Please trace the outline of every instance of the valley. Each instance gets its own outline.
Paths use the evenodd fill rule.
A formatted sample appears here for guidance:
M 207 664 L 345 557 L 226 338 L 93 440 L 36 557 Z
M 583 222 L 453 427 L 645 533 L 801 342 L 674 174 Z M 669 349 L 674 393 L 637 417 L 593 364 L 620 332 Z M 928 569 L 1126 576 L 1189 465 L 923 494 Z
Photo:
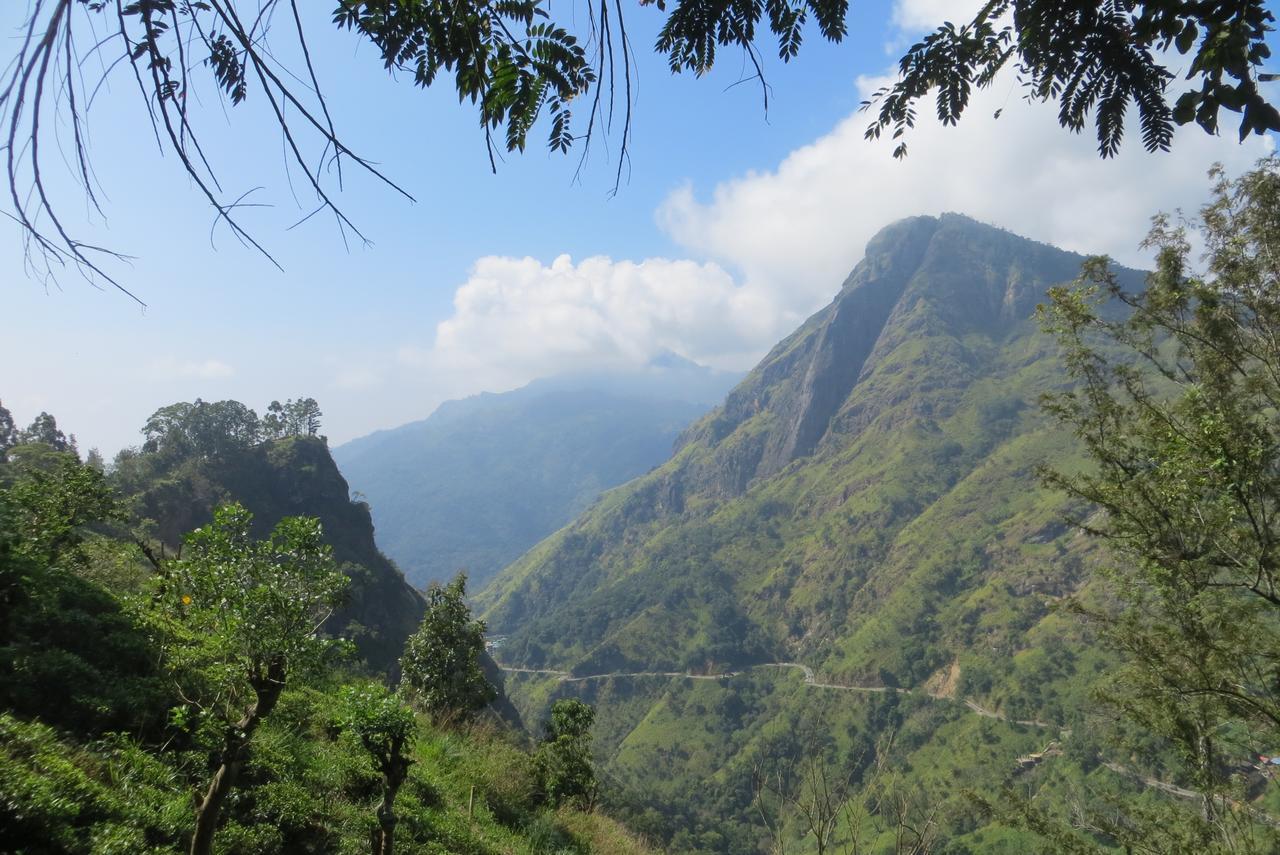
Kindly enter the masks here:
M 2 3 L 0 319 L 0 855 L 1280 855 L 1280 79 L 1273 0 L 599 0 L 331 0 L 24 0 Z
M 1228 719 L 1213 727 L 1213 772 L 1188 772 L 1178 756 L 1179 700 L 1172 733 L 1126 713 L 1137 672 L 1115 639 L 1143 624 L 1144 611 L 1114 613 L 1116 553 L 1100 548 L 1100 527 L 1118 518 L 1152 466 L 1126 468 L 1111 494 L 1094 485 L 1100 439 L 1053 418 L 1100 389 L 1080 367 L 1123 358 L 1123 340 L 1074 355 L 1045 310 L 1083 312 L 1062 290 L 1095 262 L 956 214 L 905 219 L 880 231 L 830 304 L 777 344 L 749 374 L 734 378 L 671 358 L 626 379 L 566 377 L 444 406 L 433 418 L 329 452 L 314 399 L 272 403 L 265 419 L 236 401 L 177 403 L 156 411 L 143 428 L 143 445 L 86 463 L 50 415 L 6 436 L 0 468 L 0 511 L 16 522 L 7 549 L 21 561 L 13 602 L 37 604 L 1 625 L 0 786 L 31 787 L 52 773 L 52 799 L 1 817 L 38 846 L 64 791 L 89 791 L 86 813 L 65 821 L 67 838 L 156 839 L 159 852 L 190 831 L 176 782 L 215 769 L 192 840 L 225 775 L 246 778 L 218 824 L 222 838 L 267 835 L 274 816 L 292 823 L 253 852 L 319 838 L 351 848 L 372 790 L 357 747 L 372 753 L 384 783 L 377 815 L 384 841 L 396 828 L 382 807 L 403 804 L 407 845 L 429 852 L 664 852 L 693 855 L 928 853 L 1123 852 L 1130 832 L 1107 817 L 1159 816 L 1168 841 L 1204 833 L 1185 805 L 1231 812 L 1251 843 L 1273 841 L 1280 805 L 1260 736 Z M 1090 321 L 1118 330 L 1150 275 L 1112 265 Z M 380 549 L 379 492 L 402 487 L 389 530 L 432 549 L 410 580 Z M 256 653 L 262 626 L 292 613 L 302 640 L 279 636 L 291 653 Z M 105 779 L 158 774 L 142 805 L 111 800 Z M 121 760 L 103 740 L 117 727 L 133 728 L 136 753 Z M 472 586 L 443 568 L 488 547 Z M 310 645 L 325 651 L 288 689 L 282 676 Z M 1209 646 L 1192 646 L 1163 685 L 1196 671 Z M 91 772 L 46 771 L 47 757 L 82 755 Z M 327 763 L 344 769 L 342 780 L 312 799 Z M 1230 632 L 1237 604 L 1207 619 Z M 94 639 L 106 635 L 121 655 L 105 660 Z M 1170 499 L 1147 497 L 1161 526 Z M 1266 636 L 1266 612 L 1259 612 L 1247 638 Z M 380 741 L 375 728 L 400 728 L 399 742 Z M 1144 395 L 1125 361 L 1117 376 Z M 1170 529 L 1177 549 L 1185 551 L 1183 523 Z M 1151 337 L 1148 360 L 1171 347 Z

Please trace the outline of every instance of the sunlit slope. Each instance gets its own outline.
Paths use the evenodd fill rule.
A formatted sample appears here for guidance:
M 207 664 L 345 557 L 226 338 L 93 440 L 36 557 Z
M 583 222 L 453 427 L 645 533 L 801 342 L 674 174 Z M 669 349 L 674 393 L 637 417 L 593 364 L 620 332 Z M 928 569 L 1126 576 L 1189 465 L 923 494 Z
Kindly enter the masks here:
M 1048 287 L 1074 279 L 1082 258 L 955 215 L 905 220 L 881 231 L 834 301 L 773 350 L 717 409 L 688 430 L 673 461 L 609 494 L 595 507 L 509 568 L 480 600 L 493 629 L 512 636 L 504 655 L 510 662 L 596 673 L 644 668 L 725 669 L 752 662 L 799 658 L 833 679 L 916 685 L 961 655 L 1005 657 L 1046 613 L 1048 602 L 1077 585 L 1082 571 L 1079 540 L 1060 523 L 1065 507 L 1036 486 L 1035 467 L 1047 461 L 1070 462 L 1072 443 L 1039 413 L 1036 398 L 1062 380 L 1051 346 L 1032 318 Z

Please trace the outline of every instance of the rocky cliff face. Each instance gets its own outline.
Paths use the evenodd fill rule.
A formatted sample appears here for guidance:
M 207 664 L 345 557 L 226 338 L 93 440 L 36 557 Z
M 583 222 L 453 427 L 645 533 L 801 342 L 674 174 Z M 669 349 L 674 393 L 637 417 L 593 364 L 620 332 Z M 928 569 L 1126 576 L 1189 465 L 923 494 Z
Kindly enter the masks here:
M 686 431 L 679 444 L 711 451 L 711 457 L 690 469 L 688 481 L 723 498 L 743 493 L 754 480 L 772 476 L 797 459 L 812 454 L 825 439 L 858 431 L 869 411 L 894 402 L 850 398 L 856 384 L 871 382 L 876 369 L 898 348 L 911 341 L 947 335 L 961 339 L 969 335 L 1003 336 L 1028 319 L 1049 286 L 1072 280 L 1080 270 L 1081 257 L 986 226 L 953 213 L 940 218 L 918 217 L 898 222 L 879 233 L 868 244 L 865 259 L 853 270 L 833 302 L 775 347 L 718 409 Z
M 377 669 L 393 668 L 401 653 L 405 639 L 417 628 L 423 614 L 424 601 L 374 543 L 374 529 L 367 504 L 349 500 L 349 489 L 323 441 L 317 437 L 298 437 L 260 444 L 211 459 L 182 461 L 161 476 L 147 478 L 133 486 L 136 514 L 154 523 L 156 535 L 175 550 L 185 533 L 211 520 L 213 509 L 226 501 L 239 501 L 254 514 L 255 534 L 264 537 L 284 516 L 317 516 L 337 560 L 352 579 L 346 605 L 330 620 L 334 630 L 353 639 L 361 656 Z

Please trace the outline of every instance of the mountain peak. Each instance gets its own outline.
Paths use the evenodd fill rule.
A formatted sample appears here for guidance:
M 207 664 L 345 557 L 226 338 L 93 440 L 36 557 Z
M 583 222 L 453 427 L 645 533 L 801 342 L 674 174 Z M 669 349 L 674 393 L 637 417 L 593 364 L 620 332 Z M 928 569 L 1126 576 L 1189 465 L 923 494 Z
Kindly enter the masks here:
M 880 411 L 871 401 L 890 406 L 893 388 L 925 374 L 909 366 L 942 360 L 942 354 L 954 354 L 949 369 L 955 376 L 949 382 L 966 384 L 964 343 L 975 334 L 997 341 L 1027 328 L 1048 287 L 1074 279 L 1084 258 L 958 213 L 911 217 L 887 225 L 868 242 L 864 259 L 852 270 L 833 302 L 807 320 L 800 328 L 777 345 L 715 411 L 684 434 L 682 445 L 701 444 L 709 450 L 693 480 L 701 488 L 723 496 L 740 494 L 755 480 L 775 474 L 795 460 L 813 453 L 833 430 L 854 430 Z M 885 388 L 881 395 L 863 396 L 856 406 L 848 403 L 855 388 L 882 372 L 901 373 L 905 379 L 877 381 Z M 925 342 L 939 342 L 930 352 Z

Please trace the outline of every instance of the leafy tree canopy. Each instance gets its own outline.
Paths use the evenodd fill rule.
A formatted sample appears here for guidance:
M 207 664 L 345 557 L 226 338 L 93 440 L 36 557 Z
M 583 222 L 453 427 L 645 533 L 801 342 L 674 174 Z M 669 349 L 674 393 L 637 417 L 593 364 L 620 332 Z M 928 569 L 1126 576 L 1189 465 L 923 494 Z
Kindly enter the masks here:
M 1181 823 L 1143 822 L 1119 830 L 1149 846 L 1175 825 L 1196 839 L 1195 851 L 1234 851 L 1258 831 L 1247 812 L 1235 810 L 1232 772 L 1280 742 L 1280 557 L 1276 550 L 1280 515 L 1280 342 L 1280 161 L 1271 158 L 1235 182 L 1218 174 L 1213 196 L 1195 223 L 1207 244 L 1202 273 L 1193 265 L 1186 230 L 1158 217 L 1146 245 L 1158 250 L 1158 265 L 1142 294 L 1127 293 L 1102 258 L 1086 266 L 1083 288 L 1055 290 L 1044 322 L 1062 343 L 1069 371 L 1080 387 L 1049 399 L 1050 410 L 1077 432 L 1094 467 L 1080 474 L 1048 473 L 1049 483 L 1101 510 L 1080 523 L 1110 546 L 1116 563 L 1107 574 L 1114 595 L 1113 608 L 1088 611 L 1126 660 L 1105 696 L 1144 732 L 1164 741 L 1181 761 L 1185 777 L 1204 797 L 1199 817 L 1183 817 Z M 1168 841 L 1160 851 L 1191 851 Z M 1129 310 L 1117 320 L 1116 303 Z
M 900 79 L 877 94 L 878 114 L 866 135 L 873 138 L 890 129 L 897 139 L 915 124 L 917 101 L 935 91 L 937 116 L 946 124 L 954 124 L 966 109 L 973 86 L 987 87 L 1002 69 L 1013 65 L 1029 98 L 1059 103 L 1059 124 L 1078 133 L 1093 116 L 1101 156 L 1117 154 L 1123 140 L 1125 117 L 1131 105 L 1137 109 L 1145 149 L 1168 150 L 1175 126 L 1196 122 L 1206 133 L 1217 134 L 1221 109 L 1240 114 L 1239 137 L 1280 130 L 1280 113 L 1257 86 L 1273 76 L 1258 72 L 1271 55 L 1266 40 L 1275 19 L 1264 2 L 1210 3 L 1175 0 L 1101 2 L 1093 0 L 990 0 L 972 21 L 961 26 L 947 23 L 908 50 L 899 63 Z M 1186 63 L 1186 88 L 1179 92 L 1174 68 Z M 895 149 L 895 157 L 906 154 L 905 141 Z
M 267 415 L 260 420 L 255 411 L 238 401 L 230 400 L 207 402 L 198 398 L 193 402 L 181 402 L 162 407 L 150 416 L 142 429 L 144 440 L 142 450 L 146 453 L 157 453 L 166 459 L 197 457 L 213 458 L 269 440 L 294 436 L 315 436 L 320 428 L 321 410 L 314 398 L 290 399 L 284 404 L 274 401 L 269 405 Z
M 238 503 L 217 508 L 213 522 L 192 532 L 186 540 L 181 560 L 171 562 L 160 582 L 162 601 L 173 619 L 176 640 L 170 652 L 177 663 L 208 666 L 220 705 L 237 708 L 248 694 L 268 690 L 291 674 L 317 664 L 336 644 L 319 632 L 324 620 L 340 600 L 348 580 L 337 569 L 315 518 L 289 517 L 282 520 L 267 539 L 258 542 L 250 536 L 252 515 Z
M 364 237 L 335 203 L 325 175 L 331 170 L 341 186 L 344 162 L 404 191 L 343 143 L 323 94 L 297 3 L 149 0 L 116 5 L 86 0 L 29 0 L 30 15 L 14 62 L 0 78 L 0 124 L 8 141 L 5 174 L 11 212 L 30 239 L 29 251 L 47 274 L 70 264 L 122 287 L 99 265 L 105 251 L 74 239 L 61 222 L 41 175 L 51 145 L 40 145 L 55 124 L 68 127 L 69 161 L 92 206 L 98 205 L 83 126 L 96 86 L 80 77 L 87 54 L 102 52 L 130 68 L 161 148 L 175 154 L 198 190 L 237 237 L 267 253 L 236 220 L 237 200 L 224 195 L 190 107 L 204 68 L 213 74 L 211 84 L 233 104 L 260 97 L 283 133 L 285 148 L 314 194 L 317 212 L 331 213 L 343 234 Z M 1280 115 L 1258 87 L 1274 18 L 1263 0 L 1225 4 L 1174 0 L 990 0 L 970 23 L 944 25 L 902 57 L 899 80 L 877 96 L 878 114 L 867 135 L 902 137 L 915 121 L 918 101 L 934 92 L 942 121 L 953 124 L 966 109 L 973 86 L 988 86 L 1003 67 L 1014 66 L 1029 97 L 1060 103 L 1059 123 L 1078 132 L 1093 115 L 1102 156 L 1114 154 L 1122 141 L 1125 112 L 1136 105 L 1147 149 L 1168 148 L 1174 125 L 1193 122 L 1216 134 L 1221 108 L 1241 114 L 1240 135 L 1280 129 Z M 546 0 L 438 3 L 403 0 L 337 0 L 331 22 L 373 44 L 387 70 L 427 87 L 448 74 L 461 100 L 473 104 L 492 154 L 496 131 L 507 150 L 523 150 L 537 121 L 546 116 L 549 148 L 564 152 L 612 122 L 616 94 L 623 110 L 620 169 L 630 135 L 633 49 L 621 0 L 591 0 L 583 13 L 558 20 Z M 724 48 L 744 53 L 763 82 L 762 51 L 771 51 L 784 63 L 796 57 L 809 30 L 833 42 L 847 35 L 849 0 L 732 0 L 641 0 L 641 5 L 665 17 L 654 48 L 675 72 L 706 73 Z M 1172 92 L 1174 70 L 1189 58 L 1187 90 Z M 298 67 L 286 66 L 278 57 L 299 55 Z
M 252 517 L 241 505 L 233 504 L 218 508 L 211 523 L 189 534 L 182 559 L 171 563 L 160 578 L 156 605 L 171 669 L 196 683 L 187 694 L 191 704 L 175 712 L 175 722 L 193 727 L 208 743 L 216 760 L 207 791 L 197 806 L 192 855 L 210 853 L 221 809 L 236 784 L 252 739 L 262 720 L 272 713 L 289 678 L 317 667 L 340 642 L 321 635 L 321 627 L 340 599 L 348 580 L 337 570 L 317 520 L 291 516 L 280 521 L 266 541 L 254 541 L 250 534 Z
M 0 403 L 0 464 L 6 460 L 8 450 L 18 442 L 18 432 L 11 412 Z
M 375 811 L 380 826 L 374 855 L 393 855 L 395 828 L 398 820 L 394 811 L 395 800 L 413 762 L 411 752 L 418 733 L 416 718 L 400 697 L 375 684 L 348 686 L 343 692 L 344 709 L 339 724 L 348 733 L 358 740 L 370 757 L 382 778 L 382 799 Z
M 403 680 L 410 694 L 423 709 L 437 719 L 454 717 L 467 718 L 482 709 L 495 699 L 496 691 L 484 676 L 480 662 L 484 647 L 485 623 L 472 618 L 470 609 L 465 600 L 466 576 L 461 572 L 448 586 L 433 586 L 428 593 L 428 604 L 419 630 L 409 638 L 401 664 Z

